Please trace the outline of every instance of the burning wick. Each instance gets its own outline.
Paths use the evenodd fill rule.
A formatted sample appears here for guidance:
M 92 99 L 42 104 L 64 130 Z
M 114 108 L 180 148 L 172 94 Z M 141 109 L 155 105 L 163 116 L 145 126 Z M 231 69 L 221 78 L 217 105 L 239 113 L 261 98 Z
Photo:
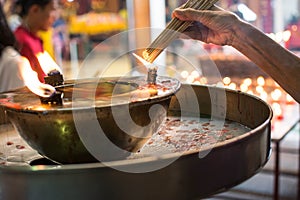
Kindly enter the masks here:
M 147 80 L 148 83 L 151 84 L 156 84 L 157 72 L 157 67 L 153 64 L 149 62 L 146 61 L 146 60 L 134 53 L 132 54 L 148 69 Z

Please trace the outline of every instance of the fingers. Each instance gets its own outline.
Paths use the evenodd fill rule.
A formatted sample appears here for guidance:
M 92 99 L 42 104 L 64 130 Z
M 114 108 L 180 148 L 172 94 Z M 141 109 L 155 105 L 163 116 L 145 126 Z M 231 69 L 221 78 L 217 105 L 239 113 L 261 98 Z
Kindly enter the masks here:
M 229 24 L 233 25 L 237 19 L 236 20 L 236 16 L 229 12 L 225 11 L 217 6 L 213 6 L 215 7 L 211 8 L 215 10 L 196 10 L 191 8 L 185 9 L 178 9 L 174 10 L 173 15 L 179 19 L 183 21 L 196 21 L 202 23 L 203 25 L 213 29 L 217 28 L 218 26 L 222 26 L 222 24 Z
M 198 10 L 191 8 L 184 8 L 184 5 L 174 10 L 172 14 L 172 17 L 176 17 L 182 19 L 180 20 L 184 20 L 183 17 L 185 17 L 187 16 L 183 14 L 186 12 L 191 13 L 195 15 L 196 12 L 201 13 L 203 11 L 205 12 L 206 10 Z M 216 5 L 214 5 L 208 10 L 215 11 L 223 11 L 225 10 L 220 7 Z M 189 15 L 189 17 L 193 17 L 191 16 Z M 180 18 L 181 16 L 182 18 Z M 195 20 L 194 18 L 193 20 Z
M 207 11 L 200 11 L 190 8 L 186 9 L 178 9 L 174 10 L 173 15 L 179 19 L 183 21 L 198 21 L 202 22 L 202 18 L 205 17 Z

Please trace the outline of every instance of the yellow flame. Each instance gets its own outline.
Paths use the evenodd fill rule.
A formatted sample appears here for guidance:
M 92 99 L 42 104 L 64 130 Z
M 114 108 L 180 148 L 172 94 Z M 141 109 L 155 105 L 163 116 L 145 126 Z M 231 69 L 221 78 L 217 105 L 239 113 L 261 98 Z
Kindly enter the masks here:
M 150 68 L 157 68 L 154 64 L 147 61 L 141 57 L 134 53 L 133 52 L 133 56 L 134 56 L 145 66 L 149 69 Z
M 224 79 L 223 77 L 223 82 L 225 85 L 229 85 L 231 82 L 231 78 L 229 77 L 225 77 Z
M 265 85 L 265 81 L 264 77 L 260 76 L 257 78 L 257 84 L 260 86 L 264 86 Z
M 23 80 L 25 84 L 28 88 L 31 91 L 35 94 L 42 97 L 49 97 L 55 92 L 55 88 L 50 85 L 41 83 L 38 78 L 38 76 L 36 72 L 32 70 L 32 69 L 29 62 L 25 57 L 21 57 L 20 64 L 19 62 L 20 73 Z
M 41 52 L 36 55 L 41 67 L 42 67 L 43 70 L 45 74 L 49 74 L 47 73 L 49 72 L 56 69 L 57 70 L 61 73 L 62 73 L 61 69 L 60 68 L 57 64 L 52 58 L 45 50 L 43 53 Z

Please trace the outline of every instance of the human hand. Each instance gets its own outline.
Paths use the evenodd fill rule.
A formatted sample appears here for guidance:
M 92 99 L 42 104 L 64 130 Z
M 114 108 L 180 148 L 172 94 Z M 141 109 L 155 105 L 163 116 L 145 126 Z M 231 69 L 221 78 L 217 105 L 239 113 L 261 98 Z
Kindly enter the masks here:
M 226 11 L 214 5 L 211 10 L 196 10 L 191 8 L 185 9 L 177 8 L 173 13 L 173 17 L 177 17 L 179 19 L 183 21 L 195 21 L 184 33 L 180 38 L 187 39 L 194 39 L 202 41 L 206 43 L 212 43 L 218 45 L 232 45 L 236 36 L 238 36 L 239 25 L 243 23 L 236 15 L 228 11 Z

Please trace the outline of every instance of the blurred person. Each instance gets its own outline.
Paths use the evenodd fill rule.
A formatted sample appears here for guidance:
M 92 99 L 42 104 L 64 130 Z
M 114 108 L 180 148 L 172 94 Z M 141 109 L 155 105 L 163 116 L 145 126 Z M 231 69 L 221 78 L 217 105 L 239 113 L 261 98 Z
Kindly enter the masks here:
M 22 24 L 18 27 L 14 33 L 17 40 L 20 46 L 20 52 L 22 56 L 26 57 L 29 61 L 33 70 L 37 72 L 39 80 L 44 83 L 44 78 L 47 74 L 49 72 L 53 70 L 58 70 L 61 74 L 62 72 L 60 68 L 49 54 L 48 52 L 44 50 L 43 43 L 42 39 L 37 35 L 39 31 L 47 31 L 52 25 L 54 21 L 55 17 L 57 2 L 56 0 L 18 0 L 16 5 L 17 5 L 20 12 L 19 14 L 22 19 Z
M 176 17 L 183 21 L 192 21 L 194 22 L 184 33 L 181 37 L 186 39 L 190 38 L 202 41 L 206 43 L 212 43 L 218 45 L 228 45 L 233 47 L 238 50 L 251 60 L 274 79 L 277 83 L 299 103 L 300 103 L 300 58 L 290 51 L 283 47 L 251 24 L 241 19 L 232 12 L 226 11 L 214 5 L 211 10 L 201 11 L 189 8 L 190 9 L 176 9 L 173 13 L 173 17 Z
M 8 24 L 12 31 L 15 31 L 17 27 L 21 24 L 21 19 L 17 13 L 18 13 L 17 7 L 15 6 L 16 2 L 15 1 L 17 0 L 6 0 L 3 7 L 4 13 L 5 13 Z
M 3 10 L 1 4 L 0 11 L 0 92 L 4 92 L 5 91 L 14 89 L 25 86 L 24 82 L 22 79 L 21 74 L 19 68 L 21 61 L 19 54 L 16 49 L 17 49 L 17 44 L 15 40 L 14 36 L 6 20 L 6 17 Z
M 33 92 L 43 97 L 48 97 L 52 95 L 56 90 L 51 86 L 40 82 L 36 73 L 31 68 L 29 61 L 25 58 L 21 56 L 17 50 L 17 42 L 15 38 L 13 33 L 10 28 L 4 14 L 1 3 L 0 4 L 0 92 L 3 92 L 16 89 L 22 87 L 27 86 Z

